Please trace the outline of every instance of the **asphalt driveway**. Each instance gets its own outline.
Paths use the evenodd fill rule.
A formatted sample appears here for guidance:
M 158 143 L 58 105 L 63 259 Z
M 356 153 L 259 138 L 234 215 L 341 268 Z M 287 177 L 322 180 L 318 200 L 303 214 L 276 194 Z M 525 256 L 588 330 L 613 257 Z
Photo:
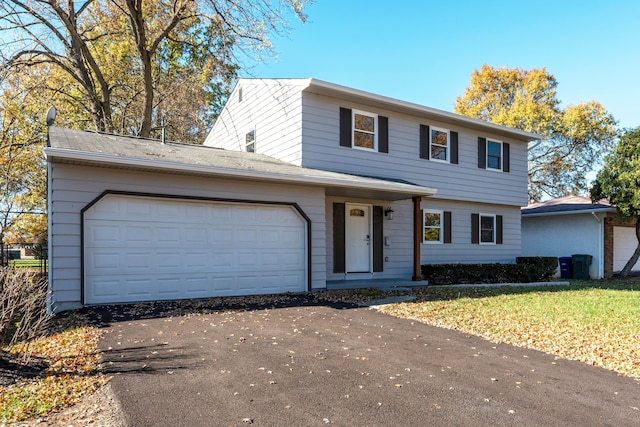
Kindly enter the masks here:
M 201 307 L 196 310 L 168 310 L 163 305 L 112 307 L 92 309 L 93 317 L 101 321 L 106 332 L 101 343 L 105 370 L 113 376 L 111 386 L 130 426 L 318 426 L 330 424 L 344 426 L 506 425 L 609 426 L 640 425 L 640 382 L 609 371 L 530 350 L 492 343 L 476 337 L 382 314 L 373 309 L 318 304 L 311 299 L 299 298 L 286 307 L 225 309 L 217 307 Z

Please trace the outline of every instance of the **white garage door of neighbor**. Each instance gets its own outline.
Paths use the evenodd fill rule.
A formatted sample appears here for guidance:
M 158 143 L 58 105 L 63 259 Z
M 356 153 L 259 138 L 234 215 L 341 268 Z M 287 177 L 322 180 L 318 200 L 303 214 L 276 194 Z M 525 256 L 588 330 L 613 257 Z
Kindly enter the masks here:
M 635 234 L 635 227 L 614 227 L 614 243 L 613 266 L 613 271 L 618 272 L 622 270 L 634 252 L 638 244 Z M 635 264 L 632 270 L 640 270 L 640 261 Z
M 84 270 L 85 304 L 96 304 L 258 294 L 307 291 L 307 243 L 306 222 L 292 206 L 209 202 L 135 196 L 106 195 L 84 213 Z

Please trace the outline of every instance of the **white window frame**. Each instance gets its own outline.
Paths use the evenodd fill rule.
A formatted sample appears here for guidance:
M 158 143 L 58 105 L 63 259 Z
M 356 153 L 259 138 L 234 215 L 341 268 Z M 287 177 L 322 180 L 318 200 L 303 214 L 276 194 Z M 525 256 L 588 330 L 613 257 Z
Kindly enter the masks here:
M 478 243 L 481 245 L 496 245 L 497 226 L 496 222 L 496 215 L 494 214 L 483 213 L 479 213 L 478 218 L 479 223 L 478 224 Z M 482 217 L 491 217 L 493 220 L 493 231 L 492 235 L 494 240 L 490 242 L 483 242 L 482 237 Z
M 368 112 L 361 110 L 357 110 L 353 109 L 352 112 L 351 147 L 357 149 L 369 151 L 378 151 L 378 136 L 379 126 L 378 115 L 373 113 Z M 356 114 L 370 117 L 374 119 L 374 131 L 372 132 L 364 130 L 356 129 Z M 355 133 L 356 131 L 373 135 L 373 146 L 372 148 L 357 146 L 355 144 Z
M 503 153 L 503 141 L 499 141 L 487 138 L 486 141 L 486 160 L 485 158 L 486 165 L 485 169 L 495 171 L 500 171 L 500 173 L 503 169 L 504 156 Z M 493 168 L 489 166 L 489 144 L 490 142 L 499 144 L 500 148 L 500 164 L 498 168 Z
M 442 210 L 424 209 L 422 216 L 422 244 L 443 244 L 444 226 L 443 222 L 444 220 L 444 213 Z M 427 227 L 425 223 L 425 213 L 434 214 L 438 214 L 440 218 L 439 225 L 439 241 L 434 241 L 426 240 L 424 236 L 425 235 L 425 231 Z M 428 226 L 430 229 L 434 229 L 435 227 Z
M 245 135 L 245 145 L 244 143 L 245 152 L 251 152 L 255 153 L 256 151 L 256 135 L 255 128 L 250 129 Z M 246 141 L 251 133 L 253 138 L 251 142 Z M 251 144 L 254 150 L 250 151 L 248 149 Z
M 448 129 L 431 126 L 429 130 L 429 159 L 437 162 L 446 163 L 450 163 L 450 130 Z M 443 132 L 447 135 L 446 156 L 445 160 L 434 158 L 432 154 L 433 154 L 432 147 L 434 145 L 438 147 L 443 147 L 439 144 L 434 144 L 432 140 L 433 131 Z

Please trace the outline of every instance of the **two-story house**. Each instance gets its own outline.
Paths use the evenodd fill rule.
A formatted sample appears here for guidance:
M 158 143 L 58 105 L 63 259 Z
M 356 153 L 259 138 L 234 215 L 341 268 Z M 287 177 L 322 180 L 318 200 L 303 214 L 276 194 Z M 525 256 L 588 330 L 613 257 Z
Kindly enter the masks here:
M 318 290 L 332 281 L 359 279 L 419 280 L 421 263 L 512 262 L 520 252 L 520 207 L 527 204 L 527 147 L 538 135 L 313 79 L 240 79 L 202 147 L 50 127 L 46 154 L 49 171 L 49 199 L 50 285 L 56 311 L 91 304 Z

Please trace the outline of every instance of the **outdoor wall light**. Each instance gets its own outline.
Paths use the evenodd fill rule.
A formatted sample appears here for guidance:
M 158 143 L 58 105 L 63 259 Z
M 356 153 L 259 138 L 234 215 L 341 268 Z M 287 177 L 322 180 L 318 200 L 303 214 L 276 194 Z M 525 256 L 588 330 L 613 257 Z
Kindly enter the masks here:
M 391 207 L 387 207 L 384 212 L 385 216 L 388 220 L 393 220 L 394 214 L 394 212 Z

